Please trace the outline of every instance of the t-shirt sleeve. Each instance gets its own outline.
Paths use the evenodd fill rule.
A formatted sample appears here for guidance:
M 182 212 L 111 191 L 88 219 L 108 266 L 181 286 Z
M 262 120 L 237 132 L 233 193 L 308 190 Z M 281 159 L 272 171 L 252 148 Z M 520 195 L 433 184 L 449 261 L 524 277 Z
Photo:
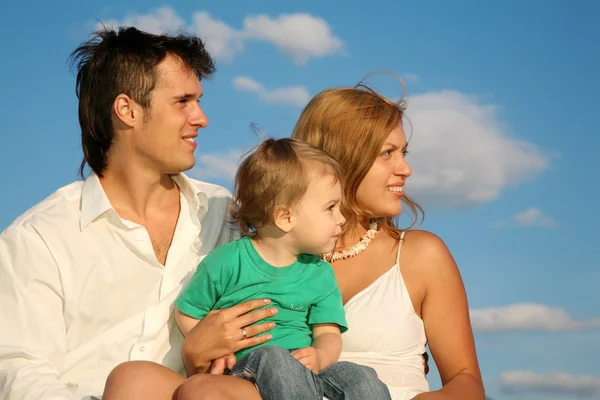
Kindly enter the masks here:
M 310 308 L 308 316 L 308 321 L 309 325 L 328 323 L 334 323 L 339 325 L 341 334 L 348 330 L 343 306 L 341 294 L 337 285 L 337 282 L 330 266 L 326 265 L 329 270 L 324 278 L 331 283 L 326 286 L 330 289 L 323 295 L 317 298 Z
M 193 318 L 200 320 L 211 310 L 220 296 L 220 288 L 218 284 L 211 275 L 211 270 L 204 260 L 199 265 L 190 281 L 175 301 L 175 307 L 185 314 Z

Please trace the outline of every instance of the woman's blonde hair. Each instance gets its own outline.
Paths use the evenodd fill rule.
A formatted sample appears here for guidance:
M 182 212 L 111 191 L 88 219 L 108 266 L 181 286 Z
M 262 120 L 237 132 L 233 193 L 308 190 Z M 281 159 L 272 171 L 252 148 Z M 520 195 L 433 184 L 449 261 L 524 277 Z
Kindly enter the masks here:
M 344 194 L 341 209 L 346 219 L 346 227 L 354 226 L 369 213 L 358 204 L 356 197 L 357 189 L 374 163 L 391 131 L 395 129 L 402 123 L 406 106 L 405 100 L 401 99 L 396 103 L 384 97 L 362 82 L 353 88 L 334 88 L 323 91 L 315 96 L 304 109 L 294 129 L 293 138 L 302 140 L 326 151 L 339 163 L 342 173 Z M 413 219 L 408 229 L 413 228 L 424 215 L 423 209 L 406 195 L 402 199 L 412 211 Z M 381 217 L 376 219 L 380 227 L 394 237 L 399 238 L 399 232 L 393 217 Z
M 236 173 L 234 185 L 234 201 L 231 211 L 234 222 L 238 223 L 243 234 L 252 236 L 257 230 L 266 225 L 274 222 L 274 212 L 278 206 L 293 207 L 299 203 L 306 192 L 315 172 L 322 175 L 332 174 L 335 183 L 340 181 L 341 172 L 337 161 L 323 150 L 305 142 L 289 138 L 277 139 L 268 139 L 263 142 L 242 161 Z

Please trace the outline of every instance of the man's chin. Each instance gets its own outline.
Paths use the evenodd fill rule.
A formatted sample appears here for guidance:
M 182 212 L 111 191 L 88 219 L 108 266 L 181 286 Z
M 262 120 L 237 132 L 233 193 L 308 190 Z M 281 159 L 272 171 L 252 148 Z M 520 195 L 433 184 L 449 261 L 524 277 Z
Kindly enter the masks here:
M 195 167 L 195 160 L 189 163 L 171 167 L 167 173 L 170 175 L 176 175 L 180 173 L 187 172 L 191 170 Z

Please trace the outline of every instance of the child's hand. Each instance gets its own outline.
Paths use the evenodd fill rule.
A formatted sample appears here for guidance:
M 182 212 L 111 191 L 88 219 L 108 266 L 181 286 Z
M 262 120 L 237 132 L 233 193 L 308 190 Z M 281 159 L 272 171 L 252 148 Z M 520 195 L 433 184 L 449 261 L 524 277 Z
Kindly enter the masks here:
M 236 361 L 234 354 L 229 354 L 213 361 L 210 370 L 210 374 L 221 375 L 225 373 L 225 370 L 230 370 L 235 365 Z
M 291 353 L 296 359 L 316 374 L 318 374 L 320 370 L 320 358 L 319 353 L 314 347 L 310 346 L 296 350 Z

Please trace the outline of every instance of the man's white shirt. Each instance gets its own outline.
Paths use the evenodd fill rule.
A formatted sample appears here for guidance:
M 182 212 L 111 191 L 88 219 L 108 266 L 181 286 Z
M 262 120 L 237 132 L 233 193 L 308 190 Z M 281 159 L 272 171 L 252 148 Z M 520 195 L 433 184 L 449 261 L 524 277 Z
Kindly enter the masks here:
M 111 205 L 96 175 L 92 173 L 84 182 L 75 182 L 60 189 L 15 220 L 0 236 L 0 399 L 79 399 L 101 394 L 107 375 L 119 363 L 132 360 L 147 360 L 160 363 L 183 374 L 180 348 L 183 338 L 173 319 L 173 302 L 203 257 L 217 246 L 240 237 L 238 229 L 228 222 L 228 209 L 231 199 L 230 193 L 222 187 L 190 179 L 183 174 L 172 176 L 180 188 L 181 210 L 170 249 L 164 266 L 157 261 L 147 230 L 142 226 L 120 218 Z

